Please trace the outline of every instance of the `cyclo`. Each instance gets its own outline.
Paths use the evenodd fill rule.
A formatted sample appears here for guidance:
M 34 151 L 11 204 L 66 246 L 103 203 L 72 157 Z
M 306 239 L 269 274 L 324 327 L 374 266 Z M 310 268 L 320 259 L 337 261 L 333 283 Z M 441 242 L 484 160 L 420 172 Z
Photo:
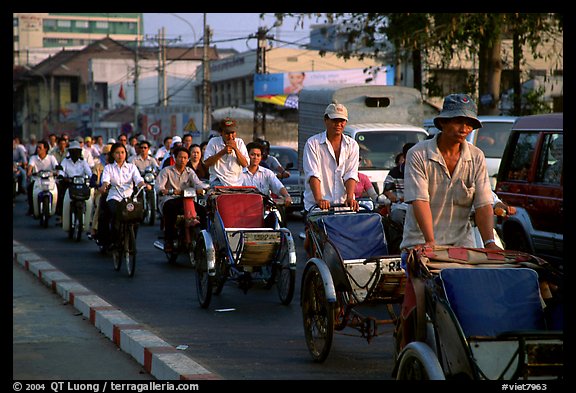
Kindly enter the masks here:
M 411 251 L 407 260 L 408 281 L 406 286 L 404 303 L 395 334 L 396 352 L 393 378 L 404 380 L 535 380 L 539 381 L 563 379 L 563 274 L 543 259 L 519 251 L 437 246 L 433 249 Z
M 276 284 L 281 304 L 288 305 L 293 297 L 295 287 L 296 255 L 293 237 L 288 229 L 280 227 L 276 206 L 271 198 L 259 192 L 255 187 L 245 186 L 236 186 L 232 187 L 216 186 L 206 195 L 207 221 L 207 229 L 201 231 L 201 237 L 196 246 L 196 283 L 199 304 L 204 308 L 208 308 L 213 294 L 217 295 L 221 293 L 227 280 L 233 280 L 245 293 L 257 280 L 263 282 L 267 289 Z
M 406 277 L 401 265 L 400 255 L 389 255 L 381 215 L 361 208 L 357 213 L 344 205 L 334 205 L 325 211 L 314 206 L 307 215 L 306 224 L 312 250 L 312 254 L 304 269 L 301 284 L 301 305 L 306 343 L 311 356 L 315 362 L 323 362 L 327 357 L 331 348 L 335 331 L 342 331 L 347 327 L 358 331 L 362 337 L 370 342 L 372 338 L 379 335 L 382 325 L 394 325 L 398 319 L 397 312 L 398 306 L 402 302 Z M 366 316 L 360 309 L 367 306 L 382 305 L 380 316 Z M 377 307 L 369 307 L 374 311 Z

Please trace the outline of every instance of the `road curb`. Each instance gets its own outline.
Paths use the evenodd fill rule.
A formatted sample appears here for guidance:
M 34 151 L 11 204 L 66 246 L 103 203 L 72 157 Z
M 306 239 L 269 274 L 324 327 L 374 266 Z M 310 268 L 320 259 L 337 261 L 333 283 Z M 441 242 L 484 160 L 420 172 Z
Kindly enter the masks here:
M 209 371 L 171 345 L 149 331 L 114 306 L 105 301 L 92 291 L 60 271 L 43 258 L 32 252 L 28 248 L 13 239 L 13 260 L 35 276 L 45 285 L 72 305 L 102 333 L 124 352 L 134 358 L 147 372 L 158 380 L 222 380 L 220 376 Z

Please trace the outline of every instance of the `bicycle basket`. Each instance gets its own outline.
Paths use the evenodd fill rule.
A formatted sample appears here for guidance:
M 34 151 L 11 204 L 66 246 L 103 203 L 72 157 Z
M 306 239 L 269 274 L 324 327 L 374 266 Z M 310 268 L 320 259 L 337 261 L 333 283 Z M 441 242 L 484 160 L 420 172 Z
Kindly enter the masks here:
M 136 198 L 124 198 L 118 205 L 116 212 L 116 216 L 119 221 L 125 222 L 129 222 L 134 223 L 142 221 L 144 213 L 143 202 Z

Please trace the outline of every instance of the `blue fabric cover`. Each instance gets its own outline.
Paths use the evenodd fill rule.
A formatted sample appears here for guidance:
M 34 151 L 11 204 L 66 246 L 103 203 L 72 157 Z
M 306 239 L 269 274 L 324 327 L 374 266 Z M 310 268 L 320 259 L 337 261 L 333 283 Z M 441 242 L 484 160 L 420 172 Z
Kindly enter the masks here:
M 544 330 L 544 315 L 540 298 L 538 276 L 534 270 L 526 268 L 448 268 L 441 270 L 440 275 L 448 301 L 460 324 L 466 337 L 477 336 L 483 336 L 494 337 L 503 332 L 517 330 Z
M 371 257 L 388 255 L 388 251 L 380 215 L 376 213 L 358 213 L 354 214 L 341 214 L 329 215 L 322 218 L 321 225 L 340 253 L 343 260 L 358 259 L 366 259 Z

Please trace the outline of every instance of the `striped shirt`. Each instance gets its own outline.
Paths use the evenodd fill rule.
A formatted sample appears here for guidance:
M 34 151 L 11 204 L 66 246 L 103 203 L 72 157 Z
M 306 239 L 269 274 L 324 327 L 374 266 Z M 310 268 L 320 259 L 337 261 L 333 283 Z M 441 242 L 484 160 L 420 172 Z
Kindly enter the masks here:
M 475 247 L 472 227 L 469 218 L 473 206 L 477 209 L 483 206 L 493 204 L 493 196 L 486 167 L 486 160 L 481 150 L 467 142 L 461 143 L 461 155 L 451 176 L 448 170 L 445 161 L 437 147 L 437 134 L 434 138 L 420 142 L 407 152 L 404 183 L 404 198 L 409 204 L 406 217 L 401 248 L 409 248 L 426 242 L 415 218 L 411 202 L 416 200 L 429 201 L 432 214 L 434 237 L 435 243 L 439 245 Z

